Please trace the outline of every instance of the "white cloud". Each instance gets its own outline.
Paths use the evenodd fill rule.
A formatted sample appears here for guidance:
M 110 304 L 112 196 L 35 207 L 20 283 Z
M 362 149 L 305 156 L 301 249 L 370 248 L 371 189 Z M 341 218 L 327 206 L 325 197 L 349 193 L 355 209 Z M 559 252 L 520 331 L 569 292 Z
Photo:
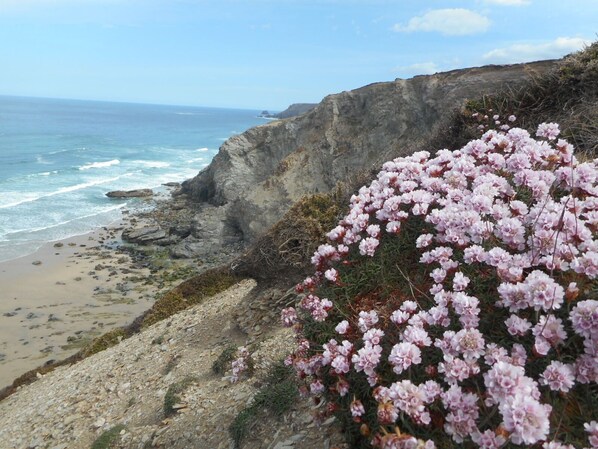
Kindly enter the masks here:
M 485 32 L 489 27 L 491 22 L 488 18 L 468 9 L 456 8 L 454 9 L 445 9 L 431 10 L 422 16 L 412 17 L 406 25 L 400 24 L 394 25 L 393 30 L 399 32 L 413 32 L 417 31 L 432 32 L 438 32 L 445 35 L 470 35 Z
M 483 57 L 487 62 L 496 63 L 512 63 L 527 62 L 537 60 L 550 59 L 559 58 L 567 54 L 581 49 L 593 41 L 581 38 L 563 37 L 559 37 L 553 41 L 536 44 L 515 44 L 505 48 L 497 48 L 486 53 Z
M 508 6 L 519 6 L 528 5 L 532 2 L 529 0 L 485 0 L 486 3 L 501 5 Z
M 411 65 L 395 67 L 393 71 L 405 76 L 424 75 L 428 75 L 436 73 L 440 71 L 440 70 L 436 63 L 432 62 L 424 62 L 422 63 L 416 63 Z

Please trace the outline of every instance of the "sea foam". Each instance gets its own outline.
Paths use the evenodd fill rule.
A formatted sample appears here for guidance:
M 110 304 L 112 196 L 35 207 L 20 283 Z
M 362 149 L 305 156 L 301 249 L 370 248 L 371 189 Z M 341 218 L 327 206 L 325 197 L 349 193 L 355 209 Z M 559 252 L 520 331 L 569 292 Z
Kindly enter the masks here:
M 120 160 L 117 159 L 113 159 L 113 160 L 101 162 L 97 162 L 89 163 L 80 167 L 79 166 L 79 170 L 86 170 L 96 168 L 102 168 L 120 164 Z

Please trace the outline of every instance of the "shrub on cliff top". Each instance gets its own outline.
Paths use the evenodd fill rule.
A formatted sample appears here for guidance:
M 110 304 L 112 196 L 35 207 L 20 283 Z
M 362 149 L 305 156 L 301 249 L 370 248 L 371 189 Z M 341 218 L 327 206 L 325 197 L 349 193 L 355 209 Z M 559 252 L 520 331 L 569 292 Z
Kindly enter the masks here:
M 282 311 L 283 322 L 298 331 L 298 349 L 289 359 L 313 396 L 327 400 L 326 412 L 337 414 L 344 422 L 355 447 L 403 448 L 464 447 L 493 448 L 519 446 L 551 449 L 598 446 L 598 302 L 596 298 L 598 267 L 598 160 L 581 164 L 573 154 L 573 146 L 558 138 L 559 126 L 553 123 L 539 125 L 535 138 L 495 116 L 491 120 L 498 126 L 456 151 L 441 150 L 433 156 L 423 151 L 385 163 L 376 180 L 352 197 L 349 214 L 327 235 L 332 243 L 320 246 L 312 258 L 317 272 L 296 287 L 303 295 L 298 312 L 293 307 Z
M 562 130 L 562 135 L 577 148 L 578 153 L 586 153 L 595 157 L 598 153 L 598 42 L 594 42 L 583 50 L 569 55 L 558 62 L 553 69 L 541 75 L 531 73 L 528 81 L 516 87 L 509 86 L 501 91 L 486 95 L 468 102 L 465 109 L 456 114 L 450 126 L 433 139 L 433 147 L 441 147 L 458 148 L 474 137 L 467 126 L 470 115 L 476 111 L 490 116 L 494 114 L 507 115 L 512 111 L 516 111 L 519 126 L 528 129 L 535 129 L 545 116 L 559 123 Z

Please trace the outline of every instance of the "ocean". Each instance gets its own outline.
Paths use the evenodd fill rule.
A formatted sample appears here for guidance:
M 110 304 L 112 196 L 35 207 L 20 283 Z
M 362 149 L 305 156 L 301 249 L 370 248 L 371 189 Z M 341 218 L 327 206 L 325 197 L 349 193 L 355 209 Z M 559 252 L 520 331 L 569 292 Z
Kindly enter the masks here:
M 114 200 L 104 196 L 107 191 L 158 187 L 167 182 L 179 182 L 194 176 L 208 164 L 226 139 L 264 122 L 258 115 L 261 111 L 195 107 L 102 102 L 0 96 L 0 262 L 32 253 L 44 243 L 86 233 L 117 220 L 123 208 L 134 206 L 139 200 Z

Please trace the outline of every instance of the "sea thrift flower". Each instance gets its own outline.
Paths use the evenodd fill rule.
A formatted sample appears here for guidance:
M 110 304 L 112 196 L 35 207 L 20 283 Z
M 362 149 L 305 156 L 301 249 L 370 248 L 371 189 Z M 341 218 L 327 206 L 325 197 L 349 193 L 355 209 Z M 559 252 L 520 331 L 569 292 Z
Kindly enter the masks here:
M 381 340 L 384 335 L 384 333 L 381 329 L 372 328 L 370 329 L 364 333 L 363 338 L 364 342 L 368 343 L 372 345 L 376 345 L 380 344 Z
M 371 376 L 375 374 L 374 370 L 380 361 L 382 351 L 382 347 L 378 345 L 372 345 L 365 343 L 367 344 L 352 356 L 352 361 L 355 366 L 355 370 L 359 372 L 363 371 L 366 375 Z
M 541 123 L 538 127 L 536 134 L 539 137 L 544 137 L 551 140 L 555 140 L 560 133 L 559 125 L 555 123 Z
M 361 255 L 366 255 L 372 257 L 374 256 L 376 249 L 379 245 L 379 240 L 372 237 L 368 237 L 361 241 L 359 245 L 359 250 Z
M 585 300 L 577 303 L 571 312 L 570 317 L 574 330 L 577 334 L 589 339 L 593 339 L 598 345 L 598 301 L 594 300 Z
M 359 314 L 358 326 L 360 330 L 364 333 L 371 327 L 377 323 L 379 319 L 376 312 L 372 310 L 368 312 L 362 311 Z
M 349 324 L 347 320 L 343 320 L 335 327 L 335 331 L 340 334 L 343 335 L 347 332 L 349 328 Z
M 333 268 L 326 270 L 326 272 L 324 274 L 326 278 L 327 279 L 332 282 L 335 283 L 337 282 L 338 278 L 338 271 Z
M 558 361 L 552 361 L 550 364 L 542 374 L 539 382 L 543 385 L 547 385 L 551 390 L 556 391 L 568 392 L 574 386 L 574 369 L 570 365 L 566 365 Z
M 505 322 L 508 331 L 510 335 L 517 336 L 524 336 L 531 328 L 532 324 L 526 319 L 518 316 L 513 313 Z
M 482 433 L 478 432 L 474 432 L 471 436 L 473 441 L 477 444 L 480 449 L 498 449 L 506 443 L 506 439 L 501 435 L 497 435 L 493 430 L 487 430 Z
M 247 372 L 249 368 L 249 364 L 250 354 L 246 347 L 239 347 L 237 353 L 237 358 L 231 363 L 232 369 L 231 383 L 235 383 L 239 381 L 243 373 Z
M 590 421 L 592 422 L 586 423 L 585 422 L 584 427 L 585 431 L 589 434 L 589 441 L 592 448 L 598 448 L 598 422 L 594 421 Z
M 293 325 L 297 322 L 297 314 L 295 308 L 291 307 L 283 309 L 282 308 L 281 315 L 281 320 L 283 324 L 285 327 L 289 327 Z
M 365 409 L 361 401 L 355 399 L 351 402 L 350 406 L 350 410 L 353 417 L 358 417 L 362 416 L 365 412 Z
M 393 366 L 393 370 L 396 374 L 400 374 L 412 365 L 421 363 L 421 350 L 413 344 L 408 342 L 402 342 L 393 346 L 389 357 L 389 361 Z
M 491 112 L 476 116 L 483 131 L 479 137 L 456 151 L 419 152 L 384 163 L 378 177 L 351 197 L 348 213 L 328 235 L 333 245 L 321 245 L 312 258 L 316 273 L 297 288 L 305 295 L 299 304 L 305 312 L 295 319 L 290 310 L 283 311 L 288 323 L 307 318 L 306 326 L 295 326 L 313 338 L 309 345 L 301 343 L 292 359 L 295 369 L 317 395 L 326 390 L 334 407 L 343 407 L 333 398 L 371 386 L 363 395 L 377 408 L 366 415 L 356 405 L 340 411 L 351 415 L 370 432 L 374 447 L 421 449 L 426 443 L 404 433 L 384 433 L 376 428 L 381 424 L 393 425 L 399 420 L 415 433 L 421 425 L 433 424 L 429 406 L 436 412 L 442 400 L 444 433 L 460 445 L 496 449 L 508 444 L 564 449 L 569 446 L 550 438 L 560 432 L 550 428 L 562 413 L 577 413 L 563 408 L 566 401 L 543 403 L 565 393 L 585 411 L 588 403 L 575 385 L 598 383 L 598 301 L 592 298 L 592 280 L 598 276 L 598 160 L 579 163 L 570 144 L 559 138 L 558 124 L 544 123 L 538 127 L 536 141 L 528 131 L 509 127 L 516 117 L 502 118 Z M 366 279 L 367 290 L 340 284 L 338 271 L 359 270 L 365 265 L 382 268 L 358 273 Z M 566 424 L 574 442 L 584 440 L 577 415 Z M 379 247 L 396 238 L 396 258 L 378 255 Z M 598 425 L 595 421 L 585 424 L 592 446 L 598 444 Z M 339 343 L 329 337 L 331 327 L 346 339 Z M 390 279 L 400 285 L 385 285 Z M 424 382 L 417 386 L 410 379 Z M 402 272 L 392 271 L 395 264 Z
M 536 400 L 528 396 L 516 394 L 514 398 L 503 402 L 499 405 L 499 409 L 504 420 L 504 428 L 511 433 L 510 439 L 516 444 L 533 444 L 543 440 L 547 437 L 549 429 L 549 416 L 552 406 L 545 404 L 541 404 Z

